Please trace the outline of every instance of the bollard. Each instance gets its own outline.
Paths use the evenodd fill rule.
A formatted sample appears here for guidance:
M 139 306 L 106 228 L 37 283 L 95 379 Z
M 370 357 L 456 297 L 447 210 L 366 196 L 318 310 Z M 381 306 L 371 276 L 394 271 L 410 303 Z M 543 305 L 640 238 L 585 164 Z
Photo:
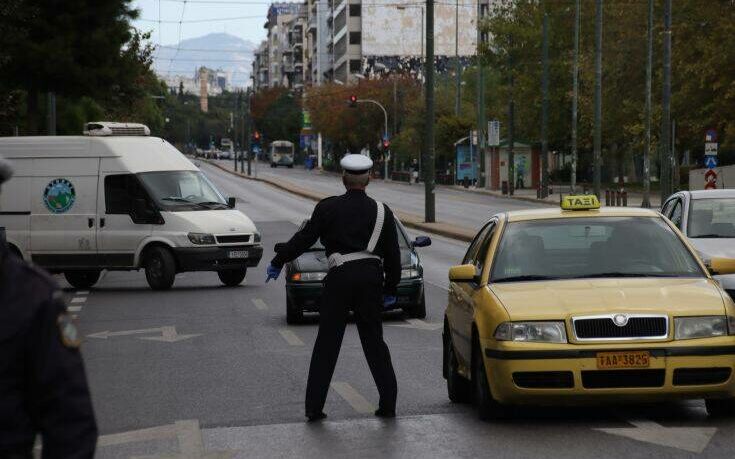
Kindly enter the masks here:
M 627 207 L 628 203 L 627 191 L 624 190 L 622 193 L 623 206 Z
M 619 190 L 616 190 L 615 193 L 615 205 L 619 207 L 620 205 L 621 207 L 621 194 Z

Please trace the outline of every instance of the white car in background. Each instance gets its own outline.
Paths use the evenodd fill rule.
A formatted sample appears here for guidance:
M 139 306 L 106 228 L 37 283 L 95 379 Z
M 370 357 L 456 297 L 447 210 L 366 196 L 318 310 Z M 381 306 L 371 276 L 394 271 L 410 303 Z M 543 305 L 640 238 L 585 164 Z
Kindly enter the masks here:
M 674 223 L 685 235 L 706 263 L 713 257 L 735 258 L 735 190 L 724 189 L 716 190 L 682 191 L 675 193 L 666 200 L 662 207 L 662 213 Z M 735 275 L 715 276 L 731 297 L 735 299 Z

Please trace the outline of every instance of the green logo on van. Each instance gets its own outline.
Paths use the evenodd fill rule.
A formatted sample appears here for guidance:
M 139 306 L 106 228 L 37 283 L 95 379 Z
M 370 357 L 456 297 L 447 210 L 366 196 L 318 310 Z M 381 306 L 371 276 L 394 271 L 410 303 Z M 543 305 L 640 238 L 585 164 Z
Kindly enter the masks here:
M 49 210 L 54 213 L 63 213 L 68 211 L 73 205 L 75 201 L 76 195 L 74 186 L 69 180 L 62 178 L 57 178 L 50 182 L 45 188 L 43 196 L 44 202 Z

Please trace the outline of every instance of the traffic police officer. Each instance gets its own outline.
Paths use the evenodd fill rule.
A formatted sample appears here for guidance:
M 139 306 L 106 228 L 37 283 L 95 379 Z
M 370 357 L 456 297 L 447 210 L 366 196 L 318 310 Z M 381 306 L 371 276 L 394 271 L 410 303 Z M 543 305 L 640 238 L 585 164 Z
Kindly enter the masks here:
M 344 171 L 343 182 L 347 190 L 343 195 L 324 199 L 317 204 L 308 223 L 286 243 L 277 245 L 276 254 L 268 268 L 268 280 L 277 278 L 284 264 L 297 258 L 320 239 L 325 248 L 330 268 L 325 281 L 321 307 L 319 328 L 311 360 L 307 385 L 305 406 L 307 418 L 312 422 L 324 418 L 323 408 L 342 342 L 349 310 L 354 310 L 356 324 L 365 355 L 380 396 L 379 407 L 375 414 L 381 417 L 395 417 L 397 384 L 388 348 L 383 339 L 381 310 L 396 301 L 396 290 L 401 274 L 400 254 L 394 217 L 388 207 L 371 199 L 365 192 L 373 162 L 366 155 L 348 154 L 340 162 Z
M 25 263 L 10 253 L 4 240 L 4 231 L 0 230 L 0 338 L 0 458 L 31 458 L 36 435 L 41 434 L 43 458 L 91 458 L 94 454 L 97 437 L 97 430 L 81 355 L 79 351 L 80 338 L 62 300 L 60 291 L 49 276 Z M 9 163 L 0 157 L 0 185 L 12 176 Z

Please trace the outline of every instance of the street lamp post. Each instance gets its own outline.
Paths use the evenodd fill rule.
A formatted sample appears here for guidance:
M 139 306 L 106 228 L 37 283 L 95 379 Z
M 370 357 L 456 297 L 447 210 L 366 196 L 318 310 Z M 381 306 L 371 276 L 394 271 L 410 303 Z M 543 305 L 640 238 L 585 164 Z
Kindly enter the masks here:
M 424 38 L 425 34 L 424 20 L 425 12 L 424 5 L 396 5 L 396 9 L 402 11 L 408 10 L 409 8 L 413 8 L 420 9 L 421 13 L 420 34 L 420 56 L 419 69 L 423 75 L 425 67 L 423 62 L 425 54 Z M 419 152 L 418 159 L 418 169 L 419 177 L 422 177 L 422 156 Z M 422 92 L 424 88 L 422 84 Z
M 372 99 L 358 99 L 354 101 L 357 103 L 370 103 L 376 105 L 383 111 L 384 117 L 384 139 L 388 139 L 388 118 L 387 111 L 383 105 L 377 101 Z M 388 171 L 387 162 L 387 156 L 384 152 L 384 180 L 387 180 L 387 169 Z

